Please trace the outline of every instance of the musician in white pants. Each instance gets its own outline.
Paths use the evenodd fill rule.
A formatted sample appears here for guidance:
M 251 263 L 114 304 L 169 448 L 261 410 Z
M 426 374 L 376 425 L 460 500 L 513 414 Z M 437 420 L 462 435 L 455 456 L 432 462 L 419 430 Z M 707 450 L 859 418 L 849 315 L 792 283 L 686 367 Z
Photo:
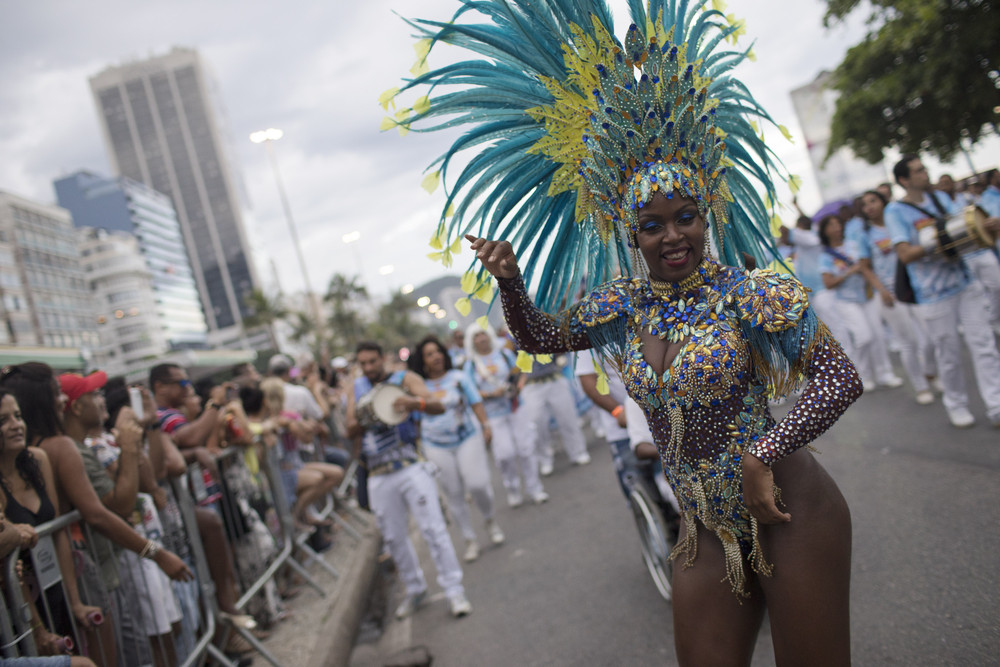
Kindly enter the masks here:
M 533 446 L 524 438 L 515 438 L 515 421 L 522 415 L 513 413 L 513 378 L 518 371 L 514 354 L 499 343 L 491 327 L 484 328 L 475 322 L 466 329 L 465 343 L 467 360 L 464 371 L 479 391 L 493 433 L 492 452 L 506 489 L 508 507 L 518 507 L 523 503 L 525 495 L 538 505 L 548 499 L 539 477 L 538 464 Z
M 952 425 L 959 428 L 971 427 L 976 421 L 968 407 L 968 396 L 960 351 L 959 324 L 971 357 L 980 393 L 990 422 L 1000 428 L 1000 355 L 988 320 L 989 306 L 983 287 L 976 282 L 972 282 L 960 258 L 929 252 L 920 244 L 919 231 L 935 224 L 935 219 L 956 212 L 949 208 L 950 202 L 944 195 L 934 196 L 927 171 L 917 155 L 905 155 L 894 167 L 895 179 L 907 190 L 903 200 L 890 203 L 885 210 L 885 221 L 898 256 L 905 265 L 917 302 L 915 312 L 924 322 L 929 336 L 934 346 L 944 393 L 943 401 Z M 985 225 L 995 232 L 1000 231 L 1000 218 L 990 216 Z
M 896 276 L 898 261 L 884 218 L 884 211 L 888 202 L 882 194 L 876 191 L 868 191 L 862 195 L 862 208 L 868 225 L 864 232 L 864 241 L 868 248 L 872 270 L 889 295 L 879 294 L 869 300 L 865 307 L 872 321 L 879 326 L 883 318 L 888 325 L 899 347 L 901 361 L 915 393 L 915 399 L 918 404 L 925 405 L 935 402 L 927 376 L 936 374 L 935 366 L 928 363 L 930 344 L 925 333 L 923 323 L 914 314 L 912 304 L 899 301 L 895 292 Z
M 443 414 L 427 415 L 420 422 L 426 457 L 439 468 L 439 481 L 447 499 L 451 514 L 466 540 L 465 559 L 469 563 L 479 558 L 479 545 L 466 498 L 468 493 L 482 515 L 490 541 L 495 545 L 503 544 L 505 537 L 494 516 L 494 501 L 487 450 L 492 440 L 492 430 L 475 385 L 464 373 L 452 367 L 451 357 L 441 341 L 433 336 L 428 336 L 415 347 L 408 361 L 410 368 L 424 379 L 427 389 L 445 408 Z
M 427 591 L 427 584 L 408 532 L 409 516 L 413 517 L 427 544 L 438 574 L 437 580 L 449 600 L 451 612 L 456 617 L 466 616 L 472 610 L 462 584 L 463 575 L 438 500 L 436 482 L 419 452 L 414 411 L 440 415 L 445 410 L 440 401 L 433 399 L 420 376 L 408 371 L 387 374 L 382 349 L 377 343 L 363 342 L 357 346 L 357 361 L 363 373 L 349 390 L 346 418 L 347 433 L 360 447 L 367 460 L 369 500 L 385 542 L 406 589 L 405 597 L 395 612 L 398 619 L 408 616 L 419 606 Z M 393 407 L 400 413 L 408 413 L 406 420 L 394 427 L 374 421 L 359 422 L 358 402 L 376 386 L 383 383 L 401 387 L 407 394 L 396 399 Z
M 536 355 L 531 372 L 522 374 L 519 381 L 520 391 L 518 414 L 524 418 L 520 420 L 522 435 L 535 451 L 539 461 L 540 472 L 544 476 L 552 474 L 554 453 L 548 436 L 550 419 L 555 419 L 563 447 L 570 461 L 577 465 L 589 464 L 591 459 L 587 451 L 585 438 L 579 422 L 576 405 L 567 379 L 562 373 L 567 361 L 565 355 L 554 358 L 546 355 Z

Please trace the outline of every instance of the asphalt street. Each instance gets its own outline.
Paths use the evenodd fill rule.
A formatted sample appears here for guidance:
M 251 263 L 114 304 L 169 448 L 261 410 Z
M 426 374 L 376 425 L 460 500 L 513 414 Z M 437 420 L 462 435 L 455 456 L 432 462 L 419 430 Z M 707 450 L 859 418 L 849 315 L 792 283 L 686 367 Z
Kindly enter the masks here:
M 825 436 L 814 442 L 820 461 L 836 479 L 851 507 L 854 529 L 852 588 L 852 650 L 855 665 L 1000 665 L 1000 430 L 989 427 L 978 400 L 971 406 L 980 422 L 973 428 L 959 431 L 949 426 L 941 403 L 918 407 L 906 388 L 868 392 Z M 554 475 L 544 480 L 552 501 L 543 505 L 508 509 L 496 473 L 497 517 L 508 538 L 503 546 L 485 549 L 479 560 L 465 566 L 465 585 L 475 611 L 465 619 L 453 620 L 434 580 L 434 569 L 422 541 L 415 541 L 434 596 L 409 620 L 391 623 L 379 644 L 356 652 L 352 664 L 383 664 L 390 654 L 413 645 L 425 646 L 438 666 L 489 665 L 675 665 L 671 606 L 656 592 L 640 558 L 638 535 L 617 484 L 606 445 L 592 437 L 589 448 L 594 462 L 584 467 L 571 466 L 561 454 Z M 766 619 L 753 657 L 755 666 L 774 664 Z M 453 525 L 452 535 L 460 555 L 463 544 Z M 396 584 L 389 599 L 393 605 L 401 594 Z

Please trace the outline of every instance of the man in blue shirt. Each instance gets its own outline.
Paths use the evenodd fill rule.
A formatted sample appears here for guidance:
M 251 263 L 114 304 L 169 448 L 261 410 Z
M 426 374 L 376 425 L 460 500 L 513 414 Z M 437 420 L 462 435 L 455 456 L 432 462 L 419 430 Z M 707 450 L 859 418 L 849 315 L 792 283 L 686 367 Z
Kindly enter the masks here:
M 905 155 L 894 167 L 894 177 L 907 193 L 901 200 L 890 203 L 885 209 L 884 218 L 898 257 L 905 265 L 916 299 L 916 314 L 924 321 L 938 360 L 940 376 L 944 390 L 943 402 L 953 425 L 960 428 L 973 426 L 975 419 L 968 408 L 968 396 L 961 359 L 958 326 L 962 326 L 963 335 L 971 356 L 978 386 L 990 420 L 995 427 L 1000 427 L 1000 356 L 989 322 L 989 304 L 982 286 L 971 280 L 961 258 L 926 250 L 919 244 L 919 230 L 935 224 L 936 217 L 947 217 L 955 212 L 955 204 L 944 195 L 933 191 L 927 169 L 916 155 Z M 1000 218 L 992 217 L 986 222 L 989 229 L 1000 230 Z

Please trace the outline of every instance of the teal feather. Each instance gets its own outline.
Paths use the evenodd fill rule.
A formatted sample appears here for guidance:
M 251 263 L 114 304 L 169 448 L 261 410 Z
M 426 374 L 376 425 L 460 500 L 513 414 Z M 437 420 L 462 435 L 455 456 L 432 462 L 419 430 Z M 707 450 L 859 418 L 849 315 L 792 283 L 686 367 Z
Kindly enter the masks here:
M 617 267 L 633 272 L 626 233 L 617 225 L 606 242 L 598 235 L 593 218 L 577 221 L 577 190 L 548 196 L 560 165 L 544 154 L 528 151 L 547 135 L 547 127 L 526 112 L 556 103 L 541 77 L 551 78 L 573 91 L 562 48 L 575 40 L 571 26 L 595 37 L 592 16 L 613 36 L 612 16 L 603 0 L 460 0 L 450 21 L 409 19 L 417 37 L 431 39 L 431 54 L 443 44 L 474 54 L 471 58 L 437 68 L 403 82 L 401 92 L 418 91 L 429 96 L 429 108 L 403 121 L 414 132 L 432 132 L 457 128 L 466 130 L 427 168 L 440 170 L 446 196 L 441 218 L 453 207 L 453 216 L 445 222 L 449 240 L 470 232 L 512 242 L 529 286 L 543 309 L 552 311 L 584 281 L 590 288 L 610 278 Z M 673 42 L 681 44 L 689 62 L 700 61 L 699 75 L 711 78 L 708 95 L 719 103 L 711 122 L 726 134 L 726 157 L 735 164 L 723 176 L 735 201 L 727 206 L 724 239 L 717 225 L 710 226 L 725 264 L 742 264 L 741 252 L 750 252 L 761 264 L 778 255 L 769 231 L 769 215 L 762 196 L 774 197 L 772 178 L 779 164 L 773 152 L 759 139 L 747 119 L 771 120 L 742 83 L 729 74 L 748 55 L 746 50 L 723 47 L 724 40 L 736 30 L 721 13 L 706 7 L 707 0 L 627 0 L 629 13 L 638 29 L 620 45 L 637 54 L 648 51 L 647 21 L 661 19 L 665 32 L 674 29 Z M 633 122 L 663 138 L 675 137 L 684 123 L 695 124 L 685 101 L 674 113 L 671 134 L 645 112 L 657 102 L 651 78 L 672 73 L 659 70 L 659 54 L 649 50 L 647 80 L 637 79 L 635 89 L 620 99 L 625 116 L 608 117 L 607 135 L 592 137 L 592 150 L 615 161 L 621 144 L 635 141 L 628 134 Z M 594 178 L 609 192 L 617 188 L 614 174 L 597 173 Z M 449 169 L 457 155 L 464 155 L 459 173 L 453 179 Z M 658 44 L 665 54 L 669 44 Z

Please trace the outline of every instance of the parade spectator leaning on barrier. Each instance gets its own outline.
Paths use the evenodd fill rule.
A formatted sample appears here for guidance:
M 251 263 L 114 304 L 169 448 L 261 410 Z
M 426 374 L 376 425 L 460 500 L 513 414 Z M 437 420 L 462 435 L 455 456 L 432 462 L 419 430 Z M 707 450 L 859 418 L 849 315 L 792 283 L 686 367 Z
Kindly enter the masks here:
M 210 398 L 199 416 L 191 420 L 182 410 L 194 391 L 185 369 L 173 364 L 160 364 L 150 370 L 149 383 L 156 404 L 160 429 L 173 440 L 189 463 L 192 459 L 208 470 L 212 476 L 218 479 L 218 470 L 206 444 L 218 427 L 226 396 L 227 384 L 211 388 Z M 198 507 L 195 512 L 199 531 L 206 553 L 214 555 L 208 561 L 210 574 L 216 586 L 216 598 L 223 619 L 249 630 L 256 628 L 256 622 L 251 616 L 243 614 L 236 608 L 236 587 L 231 552 L 225 536 L 222 520 L 218 513 L 206 507 Z M 233 634 L 227 647 L 247 652 L 248 643 L 237 635 Z
M 64 432 L 76 442 L 82 442 L 91 452 L 84 456 L 89 475 L 94 458 L 114 485 L 112 490 L 102 494 L 102 503 L 131 523 L 142 538 L 154 537 L 144 529 L 147 521 L 168 503 L 166 493 L 156 484 L 151 462 L 145 451 L 145 433 L 155 430 L 156 435 L 149 440 L 163 441 L 159 429 L 151 429 L 157 420 L 151 394 L 145 389 L 138 390 L 142 398 L 141 417 L 129 406 L 128 390 L 122 378 L 103 384 L 103 391 L 92 389 L 106 379 L 102 372 L 85 377 L 75 374 L 64 374 L 59 377 L 60 385 L 67 398 L 64 420 Z M 172 631 L 182 618 L 179 606 L 167 576 L 147 562 L 128 552 L 117 555 L 120 576 L 119 596 L 130 606 L 128 621 L 120 638 L 126 664 L 153 664 L 157 667 L 166 667 L 178 663 Z M 109 393 L 115 400 L 114 419 L 112 422 L 107 399 Z M 93 480 L 95 488 L 104 483 Z
M 263 380 L 260 386 L 264 401 L 263 419 L 271 421 L 279 437 L 281 478 L 292 509 L 293 518 L 304 530 L 311 526 L 327 526 L 330 522 L 318 516 L 312 509 L 312 504 L 329 494 L 343 479 L 343 469 L 336 465 L 311 461 L 306 463 L 301 457 L 300 442 L 311 442 L 314 436 L 315 421 L 303 420 L 300 414 L 287 409 L 286 383 L 276 376 Z
M 153 542 L 142 538 L 121 518 L 102 504 L 99 492 L 103 497 L 114 490 L 112 483 L 87 447 L 65 435 L 62 418 L 67 399 L 50 366 L 39 362 L 28 362 L 5 368 L 0 375 L 0 386 L 12 392 L 20 405 L 26 426 L 28 444 L 43 449 L 52 464 L 55 485 L 54 496 L 58 497 L 60 514 L 77 508 L 86 524 L 102 535 L 95 535 L 92 550 L 101 556 L 100 575 L 106 590 L 113 592 L 118 586 L 118 571 L 112 550 L 102 537 L 153 561 L 173 580 L 190 580 L 194 575 L 176 555 Z M 75 398 L 88 394 L 92 401 L 97 399 L 99 389 L 106 379 L 102 372 L 86 378 L 94 387 Z M 75 409 L 86 409 L 90 402 L 81 402 Z M 100 491 L 95 490 L 94 482 L 99 485 Z M 118 610 L 119 622 L 122 611 Z M 112 625 L 106 622 L 102 627 Z
M 47 657 L 32 657 L 0 658 L 0 665 L 7 667 L 95 667 L 94 663 L 88 658 L 80 656 L 59 655 Z M 23 542 L 22 533 L 6 523 L 4 513 L 0 511 L 0 561 L 5 560 L 16 548 L 23 548 Z M 32 608 L 33 627 L 37 618 L 37 609 L 29 602 Z M 6 568 L 0 571 L 0 582 L 9 583 L 5 582 Z M 0 595 L 0 603 L 10 606 Z M 39 643 L 37 637 L 38 630 L 36 628 L 36 648 Z M 0 504 L 4 503 L 0 499 Z
M 0 558 L 4 558 L 16 548 L 21 550 L 18 567 L 22 597 L 29 605 L 33 638 L 38 649 L 44 656 L 59 653 L 55 643 L 61 638 L 58 633 L 69 632 L 69 623 L 61 597 L 61 592 L 55 587 L 46 592 L 48 607 L 57 615 L 50 627 L 42 621 L 26 581 L 32 581 L 37 591 L 37 585 L 31 559 L 27 557 L 27 551 L 36 545 L 38 537 L 34 527 L 57 518 L 58 497 L 54 503 L 55 485 L 51 465 L 44 451 L 26 446 L 26 428 L 15 396 L 0 388 L 0 485 L 4 493 L 0 497 Z M 80 600 L 66 531 L 59 531 L 54 538 L 62 572 L 74 616 L 89 628 L 88 616 L 99 608 L 84 605 Z
M 104 423 L 108 418 L 104 392 L 107 380 L 106 373 L 99 371 L 85 377 L 77 374 L 59 375 L 59 383 L 66 400 L 63 413 L 63 432 L 79 446 L 89 479 L 104 505 L 124 519 L 132 520 L 140 488 L 140 467 L 147 471 L 144 476 L 152 476 L 151 466 L 143 451 L 144 431 L 156 420 L 150 404 L 150 416 L 140 421 L 130 407 L 117 412 L 114 427 L 115 435 L 105 434 Z M 96 552 L 105 584 L 113 593 L 118 613 L 117 626 L 125 664 L 148 664 L 153 657 L 149 648 L 147 629 L 143 620 L 148 614 L 142 612 L 153 604 L 171 605 L 173 596 L 165 576 L 159 588 L 167 591 L 154 602 L 152 594 L 145 591 L 135 572 L 143 568 L 137 557 L 121 559 L 115 551 L 107 555 L 102 548 Z M 159 637 L 159 645 L 173 653 L 169 624 L 166 629 L 151 634 Z M 148 584 L 159 581 L 155 567 Z M 116 572 L 114 589 L 110 588 L 112 568 Z M 170 609 L 179 621 L 175 602 Z

